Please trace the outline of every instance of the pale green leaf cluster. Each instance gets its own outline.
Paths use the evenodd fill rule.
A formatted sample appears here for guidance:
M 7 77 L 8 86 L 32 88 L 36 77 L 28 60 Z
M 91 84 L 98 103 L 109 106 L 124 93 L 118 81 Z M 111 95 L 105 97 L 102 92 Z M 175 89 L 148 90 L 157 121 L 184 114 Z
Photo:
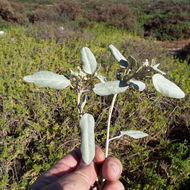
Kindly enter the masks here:
M 147 59 L 146 59 L 142 66 L 136 71 L 137 72 L 128 78 L 134 78 L 135 80 L 135 77 L 142 78 L 146 77 L 146 73 L 148 74 L 149 72 L 154 71 L 161 73 L 162 74 L 154 74 L 152 77 L 153 84 L 156 90 L 162 94 L 163 95 L 172 98 L 183 98 L 185 97 L 185 93 L 175 84 L 164 77 L 163 75 L 166 75 L 166 73 L 158 68 L 158 66 L 161 64 L 156 64 L 155 60 L 153 58 L 151 63 L 151 65 Z M 135 64 L 136 66 L 136 61 L 132 56 L 128 57 L 129 61 L 121 54 L 117 48 L 112 45 L 109 46 L 111 52 L 120 65 L 120 61 L 122 60 L 125 60 L 130 66 L 132 70 L 132 68 Z M 144 90 L 146 86 L 143 82 L 134 80 L 130 80 L 130 84 L 140 91 L 142 91 Z M 140 70 L 143 70 L 144 68 L 145 72 L 140 73 Z
M 76 72 L 71 70 L 71 75 L 69 79 L 63 75 L 56 74 L 52 72 L 48 71 L 40 71 L 33 74 L 34 75 L 25 76 L 24 79 L 27 82 L 32 82 L 36 85 L 40 87 L 47 87 L 61 90 L 71 85 L 74 88 L 71 84 L 71 81 L 76 83 L 75 87 L 78 94 L 78 105 L 82 110 L 87 100 L 85 95 L 85 101 L 80 105 L 80 100 L 82 93 L 90 90 L 85 88 L 87 86 L 81 86 L 83 80 L 88 82 L 95 78 L 100 80 L 100 82 L 94 85 L 92 89 L 94 93 L 100 96 L 104 96 L 113 95 L 117 96 L 117 94 L 122 93 L 131 88 L 135 88 L 141 92 L 146 89 L 146 84 L 138 79 L 143 79 L 149 74 L 153 72 L 158 72 L 162 74 L 153 74 L 152 77 L 153 84 L 156 90 L 165 96 L 173 98 L 184 98 L 185 96 L 184 92 L 175 84 L 164 77 L 166 73 L 158 69 L 159 64 L 156 64 L 154 59 L 150 64 L 148 60 L 141 64 L 140 68 L 137 68 L 138 63 L 131 55 L 126 59 L 115 46 L 109 44 L 109 48 L 114 57 L 120 65 L 122 71 L 117 72 L 118 80 L 109 81 L 103 76 L 98 73 L 96 58 L 89 48 L 85 47 L 82 48 L 80 53 L 81 59 L 81 67 L 78 67 L 78 72 Z M 80 121 L 81 137 L 81 149 L 82 157 L 83 161 L 87 164 L 91 163 L 93 159 L 95 154 L 95 150 L 94 129 L 95 123 L 94 119 L 92 115 L 87 113 L 83 114 L 80 110 L 81 117 Z M 119 138 L 124 135 L 127 135 L 135 139 L 143 138 L 148 136 L 148 134 L 141 131 L 131 130 L 126 131 L 121 131 L 121 135 L 115 138 Z M 84 88 L 81 90 L 80 88 Z

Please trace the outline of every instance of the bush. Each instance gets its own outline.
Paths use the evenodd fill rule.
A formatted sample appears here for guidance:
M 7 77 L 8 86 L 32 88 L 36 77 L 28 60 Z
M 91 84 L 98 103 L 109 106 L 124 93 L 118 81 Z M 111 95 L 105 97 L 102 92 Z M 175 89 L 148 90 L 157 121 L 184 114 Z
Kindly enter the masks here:
M 22 6 L 18 5 L 15 3 L 10 3 L 6 0 L 2 0 L 1 2 L 0 0 L 0 15 L 5 21 L 12 22 L 20 23 L 20 24 L 25 22 L 26 21 L 25 18 L 25 13 L 24 15 L 23 10 L 24 10 Z M 20 14 L 19 10 L 20 12 L 21 10 L 22 14 Z
M 157 190 L 162 189 L 176 189 L 188 179 L 189 171 L 189 151 L 189 134 L 187 129 L 186 134 L 187 140 L 182 139 L 176 143 L 176 139 L 169 138 L 171 129 L 181 123 L 183 128 L 189 128 L 190 121 L 189 118 L 190 97 L 188 93 L 190 90 L 189 66 L 184 62 L 175 61 L 171 58 L 164 59 L 164 53 L 155 45 L 150 40 L 150 43 L 134 37 L 128 37 L 126 31 L 98 24 L 94 24 L 86 30 L 94 34 L 91 38 L 87 39 L 83 36 L 76 39 L 72 36 L 63 43 L 57 43 L 53 40 L 37 40 L 33 37 L 26 34 L 26 29 L 21 27 L 13 28 L 1 39 L 0 54 L 1 59 L 0 66 L 0 115 L 0 129 L 1 133 L 0 146 L 0 169 L 2 176 L 0 184 L 0 189 L 26 189 L 42 172 L 48 168 L 65 154 L 80 144 L 79 139 L 78 122 L 76 102 L 76 95 L 70 90 L 59 91 L 43 88 L 34 87 L 23 82 L 23 76 L 33 73 L 40 70 L 48 70 L 66 75 L 69 73 L 69 67 L 73 70 L 80 64 L 79 57 L 79 52 L 82 46 L 89 46 L 97 58 L 98 63 L 102 65 L 100 72 L 106 75 L 109 71 L 108 79 L 112 79 L 119 66 L 111 59 L 106 47 L 110 43 L 117 44 L 117 47 L 126 55 L 130 54 L 138 59 L 139 63 L 150 55 L 153 45 L 155 49 L 152 54 L 156 56 L 161 52 L 162 67 L 167 67 L 171 79 L 183 89 L 187 94 L 186 99 L 179 101 L 170 100 L 164 97 L 157 96 L 150 86 L 148 90 L 144 93 L 128 91 L 128 94 L 119 96 L 115 106 L 111 123 L 111 131 L 112 135 L 118 134 L 120 130 L 135 129 L 143 130 L 150 134 L 150 138 L 139 141 L 132 141 L 126 137 L 120 140 L 111 143 L 110 150 L 111 154 L 117 157 L 122 161 L 124 168 L 122 179 L 126 189 L 134 189 L 138 190 L 143 189 Z M 105 123 L 107 120 L 107 109 L 111 102 L 111 97 L 103 98 L 98 97 L 92 93 L 89 102 L 86 106 L 86 110 L 93 114 L 98 124 L 96 127 L 96 141 L 100 146 L 104 147 L 105 135 Z M 143 52 L 141 45 L 147 53 Z
M 133 12 L 125 5 L 118 3 L 117 4 L 105 5 L 98 6 L 93 7 L 93 9 L 89 11 L 88 18 L 93 21 L 102 22 L 112 26 L 121 27 L 127 29 L 131 31 L 134 31 L 135 27 L 136 19 Z
M 57 10 L 59 15 L 62 17 L 66 17 L 68 19 L 74 20 L 80 17 L 81 15 L 81 11 L 80 6 L 81 6 L 78 1 L 74 0 L 63 0 L 63 1 L 57 4 L 56 7 Z
M 180 50 L 179 49 L 176 53 L 176 57 L 183 61 L 187 61 L 190 65 L 190 44 L 188 44 Z
M 159 2 L 155 3 L 149 8 L 145 11 L 143 12 L 147 13 L 145 14 L 150 16 L 144 21 L 144 25 L 145 35 L 156 37 L 159 40 L 168 40 L 185 39 L 189 38 L 190 24 L 189 20 L 190 18 L 188 12 L 189 14 L 190 8 L 189 3 L 181 3 L 165 1 L 157 1 Z

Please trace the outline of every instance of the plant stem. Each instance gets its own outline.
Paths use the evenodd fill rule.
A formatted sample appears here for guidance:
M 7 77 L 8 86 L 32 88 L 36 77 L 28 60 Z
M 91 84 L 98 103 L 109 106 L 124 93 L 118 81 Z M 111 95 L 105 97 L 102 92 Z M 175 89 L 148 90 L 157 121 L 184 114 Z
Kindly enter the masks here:
M 77 104 L 79 116 L 81 113 L 81 106 L 80 102 L 83 91 L 81 90 L 79 90 L 77 98 Z
M 123 135 L 118 135 L 120 136 L 116 136 L 114 137 L 109 139 L 109 142 L 113 140 L 121 138 Z
M 133 78 L 134 78 L 139 74 L 139 70 L 140 72 L 144 67 L 145 66 L 140 66 L 136 72 L 126 79 L 125 78 L 126 82 L 132 79 Z
M 106 144 L 105 157 L 108 157 L 109 143 L 110 129 L 111 119 L 114 106 L 116 99 L 117 95 L 116 93 L 113 97 L 111 105 L 110 105 L 108 118 L 107 129 Z

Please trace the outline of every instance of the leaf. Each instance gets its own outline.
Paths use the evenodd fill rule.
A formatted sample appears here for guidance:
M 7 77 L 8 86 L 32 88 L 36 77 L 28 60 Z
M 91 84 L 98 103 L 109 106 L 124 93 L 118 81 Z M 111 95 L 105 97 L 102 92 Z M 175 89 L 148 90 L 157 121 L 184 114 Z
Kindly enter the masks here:
M 122 82 L 122 81 L 117 80 L 115 81 L 110 81 L 103 83 L 99 83 L 95 84 L 94 88 L 93 89 L 93 90 L 97 95 L 104 96 L 117 94 L 123 92 L 129 88 L 130 87 Z
M 111 52 L 115 58 L 119 63 L 122 68 L 124 68 L 128 66 L 128 61 L 127 60 L 120 52 L 116 47 L 111 44 L 110 46 L 109 44 L 109 48 Z
M 41 72 L 37 72 L 32 75 L 25 76 L 23 79 L 27 82 L 32 82 L 36 85 L 40 87 L 48 87 L 56 89 L 63 89 L 70 85 L 70 80 L 68 79 L 63 75 L 59 75 L 49 71 L 39 71 Z
M 103 83 L 105 83 L 107 81 L 106 77 L 105 77 L 101 75 L 97 75 L 96 77 Z
M 155 74 L 152 76 L 153 84 L 156 90 L 165 96 L 173 98 L 183 98 L 185 97 L 185 93 L 174 83 L 164 77 L 163 75 L 159 74 Z
M 165 75 L 167 74 L 163 71 L 159 69 L 158 70 L 158 66 L 161 64 L 154 64 L 156 65 L 152 65 L 150 66 L 152 70 L 157 71 L 155 72 L 159 72 L 164 75 Z
M 92 74 L 96 71 L 97 65 L 96 59 L 95 57 L 89 48 L 85 47 L 84 46 L 81 50 L 81 57 L 82 67 L 84 71 L 88 74 Z
M 85 113 L 82 117 L 80 121 L 81 137 L 81 151 L 83 160 L 86 164 L 90 164 L 92 161 L 95 155 L 95 144 L 94 129 L 95 123 L 94 118 L 91 114 Z
M 137 62 L 135 58 L 131 56 L 127 56 L 129 57 L 127 59 L 130 65 L 131 70 L 132 68 L 137 66 Z
M 145 83 L 142 82 L 137 80 L 130 80 L 130 84 L 128 85 L 131 85 L 135 88 L 140 91 L 143 91 L 146 87 Z
M 130 130 L 126 131 L 120 131 L 120 134 L 123 135 L 127 135 L 135 139 L 143 138 L 147 136 L 148 136 L 148 134 L 141 131 L 135 130 Z

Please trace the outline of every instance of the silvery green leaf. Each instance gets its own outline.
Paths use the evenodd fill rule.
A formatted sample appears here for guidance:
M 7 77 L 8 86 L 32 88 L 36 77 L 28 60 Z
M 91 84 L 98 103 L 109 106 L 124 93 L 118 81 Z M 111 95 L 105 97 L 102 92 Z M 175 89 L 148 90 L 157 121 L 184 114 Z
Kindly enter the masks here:
M 132 56 L 130 56 L 126 59 L 129 61 L 131 68 L 132 68 L 137 66 L 137 62 L 135 58 Z
M 95 56 L 93 54 L 89 48 L 85 47 L 84 46 L 81 50 L 81 57 L 82 67 L 84 71 L 88 74 L 92 74 L 96 71 L 97 67 L 97 64 Z
M 95 144 L 94 129 L 95 123 L 94 118 L 91 114 L 85 113 L 82 117 L 80 121 L 81 137 L 81 149 L 82 157 L 83 161 L 87 164 L 90 164 L 92 161 L 95 155 Z
M 124 68 L 128 66 L 128 61 L 127 60 L 120 52 L 116 47 L 111 44 L 110 46 L 109 44 L 109 48 L 111 52 L 115 58 L 119 63 L 122 68 Z
M 159 72 L 164 75 L 165 75 L 167 74 L 163 71 L 159 69 L 158 70 L 158 66 L 161 64 L 157 64 L 150 66 L 153 70 Z
M 122 81 L 117 80 L 115 81 L 108 81 L 103 83 L 99 83 L 95 84 L 94 88 L 93 89 L 93 90 L 97 95 L 104 96 L 117 94 L 123 92 L 129 88 L 130 87 L 122 82 Z
M 120 134 L 123 135 L 127 135 L 135 139 L 143 138 L 147 136 L 148 136 L 148 134 L 141 131 L 135 130 L 130 130 L 126 131 L 120 131 Z
M 48 71 L 39 71 L 41 72 L 37 72 L 32 75 L 25 76 L 23 79 L 27 82 L 32 82 L 36 85 L 40 87 L 48 87 L 56 89 L 63 89 L 70 85 L 70 80 L 68 79 L 63 75 L 56 74 L 52 72 Z
M 175 84 L 169 80 L 164 77 L 163 75 L 159 74 L 155 74 L 152 76 L 153 84 L 154 86 L 157 91 L 164 95 L 168 97 L 175 98 L 183 98 L 185 97 L 185 93 Z
M 130 85 L 131 85 L 135 88 L 140 91 L 143 91 L 146 87 L 145 83 L 142 82 L 137 80 L 130 80 Z
M 107 81 L 106 77 L 99 75 L 95 76 L 103 83 L 105 83 Z

